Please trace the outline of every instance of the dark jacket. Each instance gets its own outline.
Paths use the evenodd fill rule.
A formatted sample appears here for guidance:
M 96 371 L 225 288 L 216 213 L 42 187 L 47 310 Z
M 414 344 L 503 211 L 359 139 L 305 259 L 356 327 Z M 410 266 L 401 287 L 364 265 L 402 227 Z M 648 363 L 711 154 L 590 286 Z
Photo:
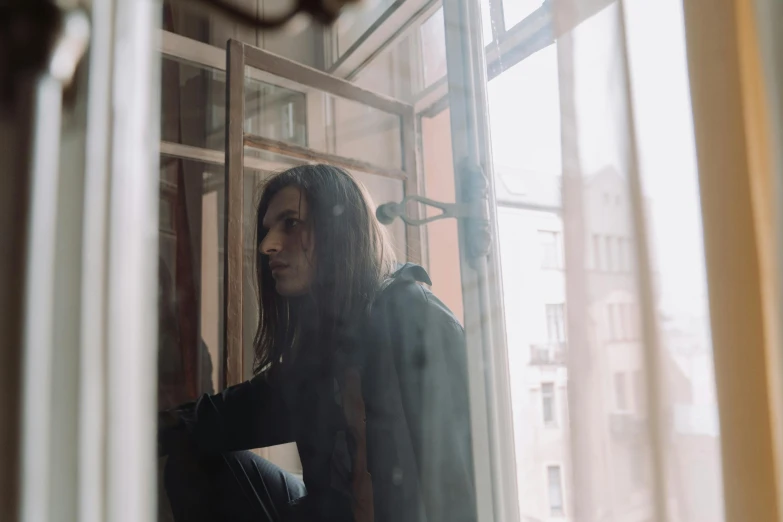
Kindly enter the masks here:
M 476 517 L 464 330 L 449 309 L 419 282 L 431 283 L 424 269 L 409 263 L 400 269 L 387 282 L 373 304 L 367 323 L 359 326 L 349 348 L 338 352 L 328 372 L 320 366 L 301 366 L 280 380 L 281 385 L 263 375 L 212 396 L 204 396 L 197 404 L 179 411 L 184 424 L 200 451 L 214 453 L 264 447 L 295 441 L 300 452 L 308 495 L 304 507 L 311 522 L 373 520 L 377 522 L 447 522 L 474 521 Z M 357 408 L 364 411 L 365 424 L 352 418 Z

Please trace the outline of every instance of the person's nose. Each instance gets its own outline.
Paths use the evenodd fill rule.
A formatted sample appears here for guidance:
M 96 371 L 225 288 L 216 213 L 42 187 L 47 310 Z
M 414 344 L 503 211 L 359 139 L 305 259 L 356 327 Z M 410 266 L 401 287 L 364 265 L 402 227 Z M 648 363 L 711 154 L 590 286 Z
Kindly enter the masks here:
M 278 253 L 282 250 L 282 239 L 279 234 L 274 230 L 269 230 L 259 245 L 259 249 L 262 254 L 269 256 Z

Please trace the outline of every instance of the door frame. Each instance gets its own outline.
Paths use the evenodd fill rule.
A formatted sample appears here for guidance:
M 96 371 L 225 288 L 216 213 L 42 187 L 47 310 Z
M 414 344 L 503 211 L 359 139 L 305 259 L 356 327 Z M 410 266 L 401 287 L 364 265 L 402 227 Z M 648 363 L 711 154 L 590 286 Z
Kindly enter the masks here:
M 444 3 L 448 89 L 456 196 L 459 203 L 478 204 L 486 208 L 486 219 L 463 219 L 459 221 L 460 260 L 469 368 L 482 370 L 469 372 L 475 479 L 477 493 L 478 521 L 498 521 L 518 522 L 520 518 L 518 496 L 513 416 L 502 289 L 497 220 L 497 207 L 494 194 L 489 125 L 487 58 L 483 43 L 481 10 L 478 0 L 454 0 Z

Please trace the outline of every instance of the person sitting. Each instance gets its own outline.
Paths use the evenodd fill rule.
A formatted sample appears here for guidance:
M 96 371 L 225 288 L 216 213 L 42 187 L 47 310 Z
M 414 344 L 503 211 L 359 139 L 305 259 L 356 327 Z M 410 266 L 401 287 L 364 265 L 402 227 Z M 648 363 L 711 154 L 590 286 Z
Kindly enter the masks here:
M 169 455 L 164 482 L 177 522 L 204 520 L 344 522 L 456 522 L 477 520 L 472 457 L 465 332 L 451 311 L 421 283 L 432 284 L 424 268 L 410 263 L 398 268 L 390 245 L 361 186 L 347 172 L 329 165 L 304 165 L 274 175 L 264 187 L 257 210 L 257 254 L 255 275 L 259 298 L 259 318 L 255 341 L 254 379 L 161 414 L 160 453 Z M 304 482 L 247 450 L 296 441 L 302 464 Z

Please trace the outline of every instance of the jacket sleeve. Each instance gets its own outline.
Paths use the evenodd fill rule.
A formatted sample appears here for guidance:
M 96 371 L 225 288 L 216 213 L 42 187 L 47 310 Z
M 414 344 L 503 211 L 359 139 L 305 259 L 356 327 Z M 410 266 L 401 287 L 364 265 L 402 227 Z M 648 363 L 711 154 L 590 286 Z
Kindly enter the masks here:
M 175 451 L 182 445 L 194 445 L 200 452 L 211 454 L 259 448 L 291 442 L 293 438 L 285 405 L 278 387 L 271 386 L 263 375 L 226 389 L 221 393 L 213 395 L 204 395 L 196 402 L 183 405 L 159 415 L 159 453 L 168 454 Z
M 389 314 L 390 328 L 400 393 L 417 465 L 419 487 L 427 521 L 467 522 L 476 520 L 476 507 L 471 440 L 466 344 L 464 330 L 446 306 L 427 290 L 417 284 L 408 284 L 400 297 L 395 299 Z

